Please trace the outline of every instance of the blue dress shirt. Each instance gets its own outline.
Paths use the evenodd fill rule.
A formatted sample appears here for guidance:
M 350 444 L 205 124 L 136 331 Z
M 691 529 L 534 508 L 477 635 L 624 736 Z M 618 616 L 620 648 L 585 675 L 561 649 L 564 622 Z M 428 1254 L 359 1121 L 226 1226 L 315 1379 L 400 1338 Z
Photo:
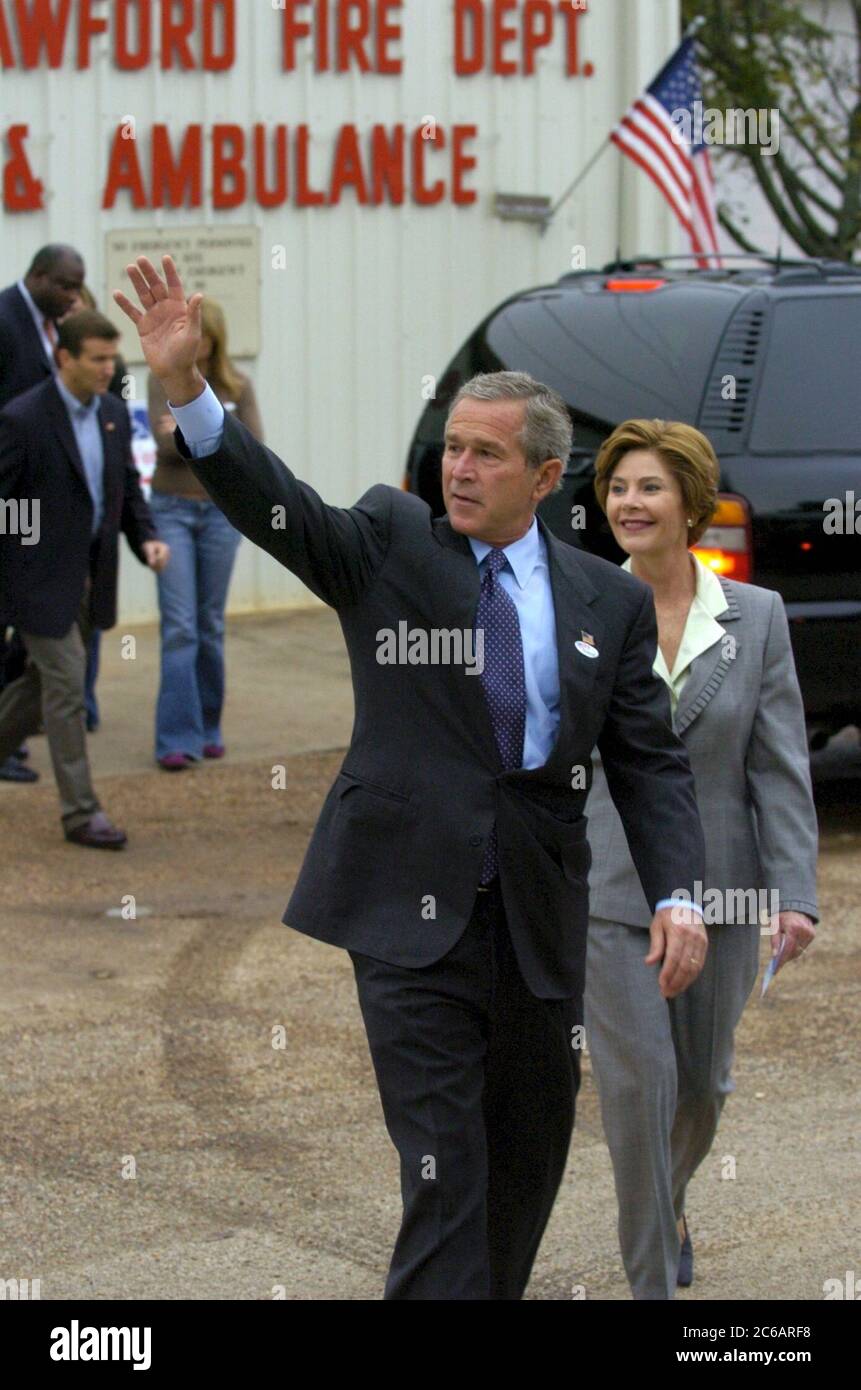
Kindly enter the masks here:
M 53 377 L 70 419 L 90 494 L 93 501 L 93 527 L 89 535 L 95 535 L 100 526 L 104 515 L 104 449 L 102 443 L 102 431 L 99 427 L 99 411 L 103 399 L 92 395 L 86 404 L 73 395 L 61 377 Z
M 90 401 L 85 405 L 68 389 L 58 374 L 54 380 L 68 413 L 83 466 L 88 487 L 93 503 L 93 519 L 91 535 L 95 536 L 101 524 L 104 510 L 104 488 L 103 483 L 104 461 L 103 444 L 99 421 L 100 397 L 94 394 Z

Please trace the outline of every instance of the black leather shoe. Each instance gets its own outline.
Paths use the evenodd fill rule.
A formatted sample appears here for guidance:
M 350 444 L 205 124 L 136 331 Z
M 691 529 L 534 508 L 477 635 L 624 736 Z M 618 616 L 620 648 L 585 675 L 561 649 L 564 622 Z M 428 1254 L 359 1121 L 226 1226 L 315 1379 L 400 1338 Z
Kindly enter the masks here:
M 693 1255 L 692 1244 L 686 1218 L 682 1216 L 685 1234 L 681 1244 L 677 1280 L 677 1285 L 681 1287 L 689 1287 L 693 1280 Z
M 14 756 L 9 756 L 4 762 L 0 763 L 0 780 L 9 782 L 32 783 L 39 780 L 39 773 L 33 769 L 27 767 Z
M 101 849 L 119 850 L 125 846 L 127 839 L 125 832 L 111 823 L 102 811 L 91 816 L 88 822 L 77 828 L 66 832 L 66 839 L 73 843 Z

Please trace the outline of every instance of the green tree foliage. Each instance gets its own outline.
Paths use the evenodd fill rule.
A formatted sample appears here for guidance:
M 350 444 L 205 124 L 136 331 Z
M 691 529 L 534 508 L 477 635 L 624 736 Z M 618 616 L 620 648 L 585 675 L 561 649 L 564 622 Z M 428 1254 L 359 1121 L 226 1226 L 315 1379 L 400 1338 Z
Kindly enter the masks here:
M 701 15 L 705 22 L 697 33 L 706 107 L 777 110 L 780 118 L 780 149 L 769 156 L 756 144 L 737 145 L 723 155 L 750 168 L 776 218 L 805 254 L 851 261 L 861 246 L 861 0 L 816 7 L 801 0 L 681 0 L 685 25 Z M 736 209 L 720 205 L 720 222 L 743 250 L 773 252 L 773 248 L 754 247 L 745 234 Z

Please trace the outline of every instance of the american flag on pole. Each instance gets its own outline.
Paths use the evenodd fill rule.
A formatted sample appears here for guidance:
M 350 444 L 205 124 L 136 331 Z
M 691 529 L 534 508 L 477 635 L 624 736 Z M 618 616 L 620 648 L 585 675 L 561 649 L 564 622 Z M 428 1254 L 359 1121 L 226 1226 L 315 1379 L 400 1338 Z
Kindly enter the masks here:
M 707 148 L 702 139 L 702 90 L 693 37 L 686 37 L 645 92 L 630 108 L 611 134 L 612 141 L 653 179 L 669 203 L 688 237 L 691 248 L 701 266 L 722 265 L 718 250 L 714 182 Z M 679 119 L 679 112 L 687 112 L 687 119 Z

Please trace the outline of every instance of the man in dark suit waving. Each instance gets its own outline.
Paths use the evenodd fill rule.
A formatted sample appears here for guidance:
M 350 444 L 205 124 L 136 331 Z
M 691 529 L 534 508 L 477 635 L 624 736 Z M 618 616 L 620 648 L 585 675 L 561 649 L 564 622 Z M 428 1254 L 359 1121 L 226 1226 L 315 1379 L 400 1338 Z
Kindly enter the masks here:
M 668 697 L 652 673 L 657 628 L 649 589 L 610 564 L 558 543 L 535 517 L 536 505 L 556 486 L 571 444 L 571 421 L 559 396 L 521 373 L 500 373 L 473 379 L 456 399 L 448 424 L 442 474 L 448 515 L 437 522 L 421 499 L 385 485 L 374 486 L 349 510 L 330 506 L 224 411 L 195 369 L 201 295 L 187 301 L 172 260 L 164 257 L 165 280 L 144 257 L 128 269 L 144 312 L 119 292 L 114 297 L 137 326 L 149 366 L 161 380 L 178 423 L 177 443 L 214 500 L 238 529 L 281 561 L 338 612 L 351 660 L 356 709 L 351 748 L 325 802 L 284 921 L 302 932 L 350 950 L 388 1131 L 400 1154 L 404 1213 L 385 1291 L 390 1299 L 520 1299 L 562 1176 L 573 1122 L 588 910 L 589 853 L 584 815 L 592 746 L 597 742 L 654 918 L 652 940 L 663 943 L 662 989 L 678 994 L 701 970 L 707 941 L 697 909 L 675 907 L 668 895 L 702 877 L 704 849 L 687 755 L 672 733 Z
M 43 724 L 60 795 L 65 839 L 94 849 L 121 849 L 127 835 L 107 819 L 92 787 L 86 750 L 85 701 L 86 648 L 92 628 L 107 629 L 115 624 L 119 533 L 121 529 L 140 562 L 158 571 L 167 564 L 170 549 L 158 540 L 132 456 L 130 420 L 125 405 L 107 392 L 115 370 L 118 330 L 101 314 L 87 310 L 67 317 L 58 328 L 58 374 L 10 401 L 0 413 L 0 501 L 5 522 L 0 531 L 0 612 L 23 634 L 28 660 L 24 672 L 0 693 L 0 761 Z

